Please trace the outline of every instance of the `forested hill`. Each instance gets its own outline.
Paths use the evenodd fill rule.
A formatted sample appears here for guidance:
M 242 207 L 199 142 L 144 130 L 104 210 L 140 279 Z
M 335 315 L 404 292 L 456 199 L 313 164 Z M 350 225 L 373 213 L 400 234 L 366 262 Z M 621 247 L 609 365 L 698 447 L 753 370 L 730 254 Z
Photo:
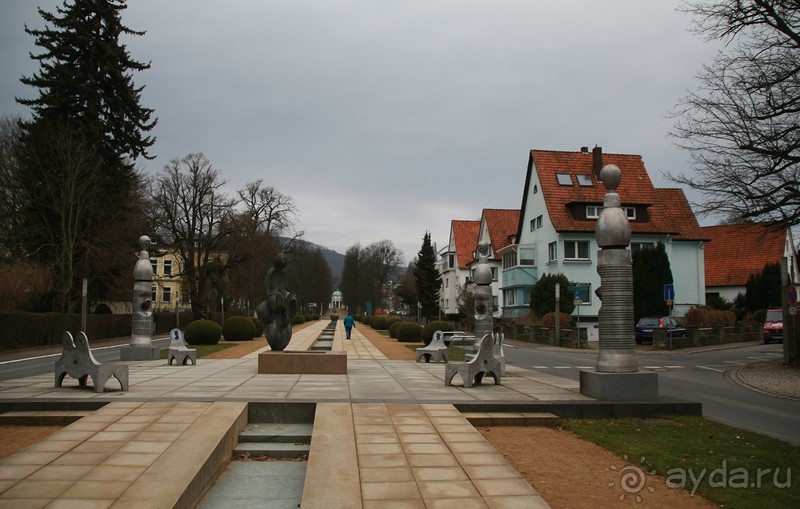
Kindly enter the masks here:
M 333 278 L 338 281 L 339 280 L 343 269 L 345 256 L 337 252 L 323 246 L 299 239 L 295 239 L 292 244 L 300 243 L 310 249 L 314 250 L 318 249 L 330 267 Z M 280 240 L 284 246 L 292 239 L 280 237 Z

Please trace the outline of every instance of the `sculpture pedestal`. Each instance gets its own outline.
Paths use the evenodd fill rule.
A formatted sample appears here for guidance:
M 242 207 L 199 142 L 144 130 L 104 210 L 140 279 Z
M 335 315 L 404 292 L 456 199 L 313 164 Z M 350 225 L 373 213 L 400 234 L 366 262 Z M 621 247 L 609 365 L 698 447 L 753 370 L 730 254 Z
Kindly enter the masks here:
M 653 401 L 658 399 L 658 373 L 648 372 L 610 373 L 580 370 L 580 393 L 603 401 Z
M 270 351 L 259 354 L 258 359 L 258 374 L 347 374 L 347 353 L 342 351 L 333 352 L 329 351 L 287 351 L 275 352 Z
M 121 361 L 128 361 L 159 360 L 161 357 L 161 347 L 155 346 L 128 346 L 120 348 Z

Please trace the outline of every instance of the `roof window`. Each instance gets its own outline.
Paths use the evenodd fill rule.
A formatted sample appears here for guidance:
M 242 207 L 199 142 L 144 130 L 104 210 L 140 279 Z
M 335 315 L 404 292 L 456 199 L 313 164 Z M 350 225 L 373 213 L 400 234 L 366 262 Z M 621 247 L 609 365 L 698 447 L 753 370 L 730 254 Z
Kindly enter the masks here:
M 577 181 L 579 186 L 584 187 L 593 187 L 593 183 L 590 175 L 586 174 L 576 174 Z
M 571 175 L 563 173 L 556 173 L 558 184 L 562 186 L 570 186 L 574 185 L 572 180 Z

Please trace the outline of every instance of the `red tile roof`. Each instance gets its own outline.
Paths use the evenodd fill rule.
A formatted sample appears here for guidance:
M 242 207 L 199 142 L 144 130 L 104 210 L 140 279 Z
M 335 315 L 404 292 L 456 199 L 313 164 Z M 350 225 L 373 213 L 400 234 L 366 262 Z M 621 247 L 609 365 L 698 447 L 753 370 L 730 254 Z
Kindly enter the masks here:
M 577 219 L 570 213 L 569 204 L 602 204 L 606 189 L 593 172 L 593 152 L 566 152 L 539 150 L 531 150 L 531 163 L 523 198 L 524 208 L 531 179 L 530 172 L 535 171 L 539 181 L 549 216 L 556 230 L 562 232 L 593 232 L 597 222 L 593 219 Z M 604 164 L 614 164 L 620 168 L 622 177 L 617 193 L 621 196 L 622 206 L 634 206 L 647 209 L 648 221 L 631 221 L 631 233 L 656 233 L 673 235 L 675 240 L 702 240 L 704 237 L 683 191 L 679 189 L 658 189 L 654 188 L 640 155 L 602 153 Z M 556 174 L 569 174 L 573 185 L 559 185 Z M 593 186 L 579 186 L 576 175 L 586 175 Z
M 760 273 L 766 264 L 778 262 L 784 256 L 786 233 L 783 229 L 776 231 L 763 223 L 722 225 L 701 228 L 703 232 L 711 241 L 705 245 L 705 278 L 707 287 L 720 286 L 744 286 L 751 274 Z
M 488 230 L 493 254 L 497 258 L 497 252 L 501 249 L 511 244 L 511 237 L 517 233 L 518 224 L 520 219 L 520 210 L 504 209 L 484 209 L 482 214 Z
M 480 226 L 480 220 L 452 220 L 451 223 L 456 252 L 458 267 L 464 270 L 474 260 L 473 255 L 477 245 Z

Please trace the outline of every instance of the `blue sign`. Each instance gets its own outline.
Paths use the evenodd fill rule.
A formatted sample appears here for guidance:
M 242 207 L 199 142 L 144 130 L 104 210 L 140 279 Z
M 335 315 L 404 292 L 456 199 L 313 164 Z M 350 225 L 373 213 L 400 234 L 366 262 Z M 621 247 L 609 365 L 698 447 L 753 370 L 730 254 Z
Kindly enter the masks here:
M 664 298 L 665 301 L 674 301 L 675 299 L 675 294 L 674 285 L 672 284 L 665 284 L 663 288 Z

